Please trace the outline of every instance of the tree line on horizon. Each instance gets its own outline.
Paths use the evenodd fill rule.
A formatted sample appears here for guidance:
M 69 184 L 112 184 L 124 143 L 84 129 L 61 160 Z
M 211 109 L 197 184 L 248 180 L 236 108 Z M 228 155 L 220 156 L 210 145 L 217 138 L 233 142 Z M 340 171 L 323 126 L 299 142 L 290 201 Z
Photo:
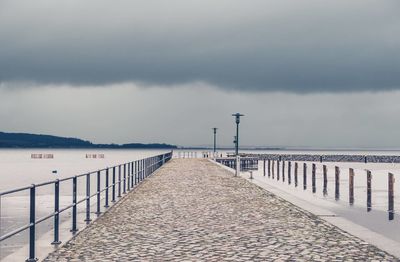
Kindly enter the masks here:
M 0 132 L 0 148 L 98 148 L 121 149 L 139 148 L 154 149 L 174 149 L 179 148 L 175 145 L 168 144 L 162 143 L 151 143 L 147 144 L 141 143 L 115 144 L 95 144 L 89 141 L 84 140 L 76 138 L 72 138 L 62 137 L 50 135 L 34 134 L 22 133 L 10 133 Z

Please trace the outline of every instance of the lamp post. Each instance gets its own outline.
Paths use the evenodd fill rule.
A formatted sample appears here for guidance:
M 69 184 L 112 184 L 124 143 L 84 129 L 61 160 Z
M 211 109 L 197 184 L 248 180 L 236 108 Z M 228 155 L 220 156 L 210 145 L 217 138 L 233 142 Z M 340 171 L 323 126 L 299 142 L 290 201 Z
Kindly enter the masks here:
M 235 117 L 236 127 L 236 131 L 235 148 L 235 155 L 238 156 L 239 144 L 239 129 L 240 117 L 245 115 L 238 113 L 235 114 L 233 114 L 231 115 Z
M 214 136 L 214 145 L 213 150 L 215 156 L 216 150 L 216 139 L 217 129 L 219 129 L 215 127 L 213 128 L 212 128 Z

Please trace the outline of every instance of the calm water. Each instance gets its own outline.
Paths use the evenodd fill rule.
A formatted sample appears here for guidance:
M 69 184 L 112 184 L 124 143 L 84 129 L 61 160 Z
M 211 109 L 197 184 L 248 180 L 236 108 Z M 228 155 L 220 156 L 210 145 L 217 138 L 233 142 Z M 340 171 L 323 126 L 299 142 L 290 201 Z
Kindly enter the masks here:
M 387 221 L 387 172 L 394 172 L 396 181 L 400 181 L 400 164 L 331 163 L 327 163 L 328 167 L 328 196 L 322 196 L 322 166 L 317 164 L 317 194 L 311 194 L 311 164 L 309 168 L 308 183 L 309 187 L 307 191 L 302 190 L 302 164 L 299 164 L 299 187 L 295 188 L 279 181 L 268 181 L 273 185 L 308 201 L 319 199 L 326 200 L 324 206 L 354 221 L 395 240 L 400 242 L 400 236 L 396 233 L 400 230 L 399 218 L 396 213 L 394 221 Z M 72 176 L 134 160 L 167 152 L 169 150 L 74 150 L 47 149 L 33 150 L 0 150 L 0 191 L 21 187 L 36 183 Z M 28 223 L 29 199 L 27 191 L 0 198 L 0 231 L 2 235 Z M 37 218 L 50 214 L 54 208 L 53 185 L 37 189 Z M 243 150 L 240 152 L 271 153 L 349 154 L 400 155 L 400 151 L 319 151 L 311 150 L 301 151 L 297 150 L 277 151 L 257 151 Z M 0 259 L 19 249 L 27 243 L 27 232 L 23 232 L 0 244 Z M 372 198 L 373 208 L 372 212 L 366 213 L 366 177 L 365 168 L 373 171 L 373 180 L 372 184 L 373 192 Z M 348 196 L 348 167 L 355 168 L 355 204 L 350 208 L 347 202 Z M 60 186 L 60 208 L 71 205 L 71 181 L 67 181 Z M 341 200 L 335 202 L 333 193 L 334 169 L 335 164 L 341 167 Z M 38 225 L 37 232 L 38 238 L 52 230 L 52 219 Z M 78 180 L 78 200 L 84 198 L 85 190 L 85 182 L 83 178 Z M 395 210 L 400 210 L 400 201 L 396 201 L 400 196 L 399 184 L 395 184 Z M 52 154 L 54 159 L 32 159 L 30 154 Z M 61 222 L 70 222 L 70 211 L 61 214 Z M 191 150 L 193 156 L 201 157 L 203 150 Z M 92 176 L 91 193 L 96 191 L 95 176 Z M 84 203 L 77 207 L 79 215 L 84 215 Z M 175 151 L 175 156 L 182 155 L 190 150 Z M 258 176 L 262 176 L 262 162 L 260 162 Z M 95 155 L 105 158 L 87 158 L 86 155 Z M 58 174 L 52 174 L 55 169 Z M 93 198 L 92 205 L 96 204 Z M 227 151 L 220 152 L 225 155 Z
M 82 149 L 78 150 L 46 149 L 31 149 L 27 150 L 0 150 L 0 191 L 27 186 L 34 183 L 39 183 L 72 176 L 135 160 L 168 152 L 168 150 L 95 150 Z M 3 235 L 27 224 L 29 220 L 29 191 L 26 190 L 22 192 L 0 197 L 0 234 Z M 54 186 L 51 185 L 42 187 L 36 189 L 36 218 L 43 217 L 53 212 L 54 208 Z M 19 249 L 23 246 L 27 244 L 28 237 L 27 230 L 0 243 L 0 259 Z M 71 204 L 72 200 L 72 181 L 65 181 L 60 184 L 60 209 Z M 39 237 L 52 229 L 52 218 L 38 225 L 37 230 L 37 236 Z M 84 198 L 85 194 L 85 178 L 78 178 L 78 200 Z M 31 158 L 31 154 L 40 155 L 48 155 L 52 154 L 54 158 L 50 159 L 37 159 Z M 70 210 L 61 214 L 61 222 L 70 220 Z M 92 175 L 91 180 L 91 193 L 95 192 L 96 188 L 96 177 Z M 84 214 L 84 202 L 78 206 L 78 214 Z M 96 204 L 94 197 L 91 204 Z M 57 175 L 52 172 L 57 170 Z M 94 154 L 98 158 L 92 158 Z M 91 159 L 86 157 L 90 155 Z

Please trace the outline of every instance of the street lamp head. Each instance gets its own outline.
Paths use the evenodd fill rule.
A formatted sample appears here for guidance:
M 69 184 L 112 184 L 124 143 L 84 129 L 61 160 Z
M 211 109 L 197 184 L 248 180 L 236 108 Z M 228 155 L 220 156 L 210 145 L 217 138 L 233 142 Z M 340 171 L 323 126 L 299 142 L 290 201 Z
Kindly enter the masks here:
M 235 114 L 232 114 L 232 116 L 235 116 L 236 120 L 236 124 L 239 124 L 240 122 L 240 117 L 245 115 L 238 113 Z

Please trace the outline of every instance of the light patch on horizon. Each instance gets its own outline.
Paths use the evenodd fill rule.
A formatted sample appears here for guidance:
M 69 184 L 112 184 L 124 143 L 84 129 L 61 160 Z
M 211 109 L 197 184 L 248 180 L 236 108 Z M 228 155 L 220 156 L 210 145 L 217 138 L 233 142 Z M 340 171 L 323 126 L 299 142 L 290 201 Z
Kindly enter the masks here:
M 181 145 L 212 145 L 212 127 L 218 127 L 218 140 L 220 145 L 231 145 L 235 127 L 231 114 L 237 111 L 245 114 L 241 124 L 241 145 L 276 146 L 341 147 L 400 147 L 398 136 L 400 125 L 398 119 L 400 91 L 373 93 L 368 92 L 348 94 L 311 94 L 301 95 L 278 92 L 256 93 L 226 92 L 203 83 L 176 86 L 166 89 L 162 87 L 143 88 L 134 84 L 126 83 L 99 88 L 87 87 L 73 88 L 66 85 L 55 88 L 51 85 L 12 90 L 5 88 L 0 88 L 0 118 L 2 125 L 2 131 L 41 133 L 81 138 L 101 143 L 156 142 L 163 142 Z

